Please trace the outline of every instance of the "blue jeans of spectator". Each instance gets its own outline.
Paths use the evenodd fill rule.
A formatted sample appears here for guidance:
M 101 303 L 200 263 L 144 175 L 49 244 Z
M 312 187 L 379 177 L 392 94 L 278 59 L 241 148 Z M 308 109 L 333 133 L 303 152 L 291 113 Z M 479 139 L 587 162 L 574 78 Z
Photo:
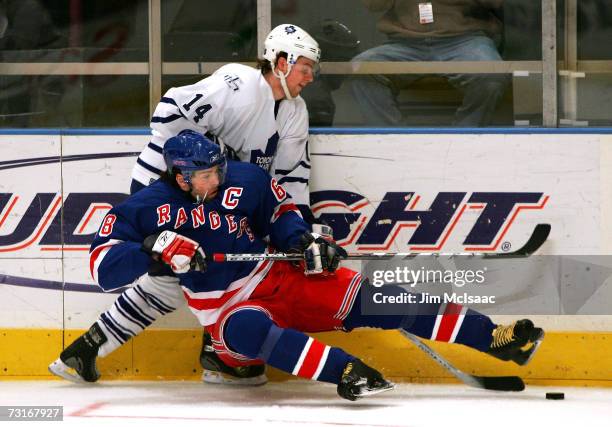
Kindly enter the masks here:
M 352 61 L 496 61 L 501 59 L 493 41 L 483 33 L 479 32 L 458 36 L 415 39 L 397 39 L 365 51 L 355 57 Z M 463 93 L 463 104 L 456 110 L 454 125 L 474 127 L 485 126 L 490 123 L 492 115 L 510 80 L 510 76 L 503 74 L 446 74 L 445 76 L 452 85 Z M 383 126 L 400 126 L 402 122 L 402 115 L 398 107 L 391 81 L 381 76 L 364 76 L 353 77 L 349 83 L 353 94 L 364 117 L 366 125 Z M 394 76 L 394 81 L 400 81 L 402 86 L 424 77 L 416 74 L 405 74 L 400 76 Z

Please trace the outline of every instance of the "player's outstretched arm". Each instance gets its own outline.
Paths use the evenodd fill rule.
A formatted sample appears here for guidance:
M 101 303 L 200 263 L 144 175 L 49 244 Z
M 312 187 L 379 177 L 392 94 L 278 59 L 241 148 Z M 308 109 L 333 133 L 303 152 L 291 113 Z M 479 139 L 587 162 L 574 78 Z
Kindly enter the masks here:
M 150 254 L 142 250 L 143 242 L 148 235 L 156 232 L 157 226 L 155 220 L 150 217 L 147 212 L 135 207 L 135 205 L 128 202 L 124 202 L 110 210 L 103 220 L 90 249 L 90 272 L 95 282 L 105 291 L 113 290 L 132 283 L 139 277 L 148 272 L 154 262 Z
M 132 283 L 137 278 L 146 273 L 151 263 L 151 257 L 141 251 L 142 240 L 129 221 L 125 219 L 121 209 L 113 208 L 105 217 L 92 243 L 89 255 L 90 273 L 95 282 L 105 291 L 110 291 Z

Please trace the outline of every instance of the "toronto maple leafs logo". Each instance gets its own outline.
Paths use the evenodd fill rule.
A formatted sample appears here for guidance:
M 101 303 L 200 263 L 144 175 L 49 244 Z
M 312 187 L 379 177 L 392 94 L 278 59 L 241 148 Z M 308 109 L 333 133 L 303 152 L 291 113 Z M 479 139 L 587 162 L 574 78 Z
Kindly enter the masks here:
M 294 25 L 290 25 L 285 27 L 285 30 L 287 34 L 292 34 L 296 32 L 297 31 Z

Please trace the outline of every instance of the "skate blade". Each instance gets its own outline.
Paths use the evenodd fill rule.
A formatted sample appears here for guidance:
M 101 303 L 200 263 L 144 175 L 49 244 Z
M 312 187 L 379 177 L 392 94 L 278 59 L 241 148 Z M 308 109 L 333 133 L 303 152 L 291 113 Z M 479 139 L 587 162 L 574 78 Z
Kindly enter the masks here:
M 533 343 L 532 347 L 527 350 L 526 353 L 526 357 L 522 363 L 519 364 L 522 366 L 527 364 L 531 361 L 542 342 L 544 337 L 543 333 L 540 338 Z
M 240 378 L 236 377 L 216 371 L 210 371 L 205 369 L 202 374 L 202 378 L 201 378 L 204 383 L 216 384 L 235 385 L 244 386 L 242 385 L 253 386 L 257 386 L 266 384 L 268 380 L 266 375 L 264 374 L 258 376 L 247 378 Z
M 58 359 L 49 365 L 48 368 L 49 372 L 57 376 L 65 379 L 74 383 L 81 384 L 86 384 L 87 382 L 77 373 L 75 369 L 70 367 L 58 358 Z
M 395 388 L 395 383 L 389 382 L 387 382 L 384 386 L 375 388 L 376 389 L 363 389 L 361 393 L 354 396 L 358 399 L 378 394 L 384 392 L 392 390 Z

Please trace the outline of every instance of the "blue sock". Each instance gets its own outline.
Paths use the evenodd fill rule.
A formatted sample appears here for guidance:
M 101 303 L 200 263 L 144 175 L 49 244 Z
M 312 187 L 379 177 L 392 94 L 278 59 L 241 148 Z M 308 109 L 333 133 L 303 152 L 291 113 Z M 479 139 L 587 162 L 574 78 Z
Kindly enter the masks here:
M 299 331 L 288 328 L 279 328 L 262 311 L 254 309 L 242 309 L 231 315 L 224 326 L 224 339 L 227 346 L 233 351 L 253 359 L 259 359 L 276 368 L 300 377 L 337 384 L 347 363 L 356 358 L 338 348 L 328 346 Z
M 496 325 L 491 321 L 489 317 L 457 304 L 422 303 L 415 306 L 417 310 L 412 315 L 390 314 L 367 315 L 362 313 L 361 299 L 362 287 L 349 314 L 342 325 L 349 330 L 359 327 L 372 327 L 384 329 L 403 329 L 408 332 L 426 339 L 463 344 L 481 351 L 486 351 L 489 347 L 492 340 L 492 332 Z M 398 292 L 406 292 L 402 289 L 397 287 Z M 384 288 L 392 288 L 390 285 Z

